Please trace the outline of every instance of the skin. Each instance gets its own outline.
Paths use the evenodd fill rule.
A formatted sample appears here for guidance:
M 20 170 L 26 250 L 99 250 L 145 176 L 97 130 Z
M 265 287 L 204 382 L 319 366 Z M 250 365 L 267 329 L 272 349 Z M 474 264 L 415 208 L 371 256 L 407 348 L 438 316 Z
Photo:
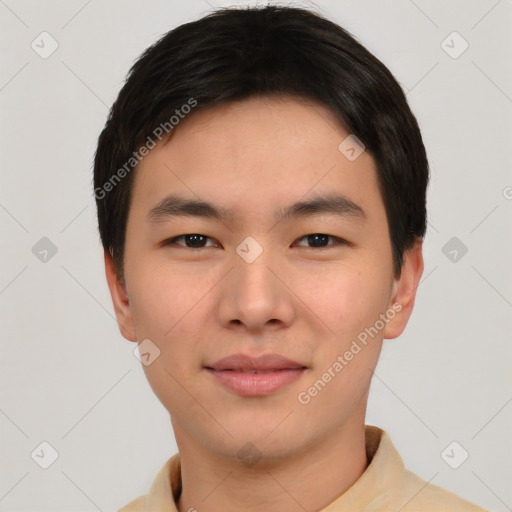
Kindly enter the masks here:
M 394 338 L 403 332 L 413 308 L 416 290 L 423 270 L 422 245 L 419 239 L 405 255 L 401 276 L 394 278 L 391 244 L 384 206 L 379 192 L 374 160 L 367 151 L 351 162 L 337 148 L 349 134 L 328 108 L 291 97 L 254 98 L 195 112 L 181 122 L 168 142 L 159 144 L 143 159 L 136 172 L 126 234 L 124 286 L 120 283 L 109 254 L 105 253 L 106 274 L 120 330 L 125 338 L 136 343 L 149 338 L 162 352 L 144 371 L 153 390 L 169 412 L 181 458 L 183 489 L 178 505 L 180 510 L 218 511 L 321 510 L 352 486 L 367 468 L 364 421 L 370 383 L 384 340 Z M 203 368 L 205 364 L 235 353 L 254 355 L 277 353 L 309 367 L 299 379 L 266 397 L 242 397 L 224 387 Z M 319 193 L 340 192 L 365 209 L 366 219 L 328 214 L 275 222 L 274 210 Z M 147 212 L 171 192 L 233 209 L 236 215 L 228 222 L 202 218 L 182 217 L 149 223 Z M 403 309 L 305 406 L 297 401 L 298 394 L 309 389 L 361 333 L 396 303 Z M 254 238 L 264 251 L 253 263 L 247 263 L 235 250 L 248 235 Z M 189 248 L 183 238 L 173 245 L 160 246 L 167 239 L 193 232 L 210 237 L 204 248 Z M 247 466 L 236 455 L 247 442 L 251 442 L 262 456 L 254 466 Z M 351 242 L 337 245 L 332 238 L 318 249 L 304 236 L 319 232 Z

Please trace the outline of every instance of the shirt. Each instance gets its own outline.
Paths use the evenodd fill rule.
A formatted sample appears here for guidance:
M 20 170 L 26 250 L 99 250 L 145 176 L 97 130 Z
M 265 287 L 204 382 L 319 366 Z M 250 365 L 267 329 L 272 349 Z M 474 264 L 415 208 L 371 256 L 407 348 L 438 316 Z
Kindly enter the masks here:
M 484 512 L 489 512 L 484 509 L 467 501 L 455 494 L 438 486 L 429 483 L 406 469 L 400 456 L 387 433 L 383 430 L 374 426 L 365 425 L 366 452 L 369 464 L 359 479 L 347 490 L 330 504 L 318 512 Z M 178 512 L 177 504 L 182 488 L 179 453 L 168 459 L 156 476 L 148 493 L 132 501 L 117 512 Z

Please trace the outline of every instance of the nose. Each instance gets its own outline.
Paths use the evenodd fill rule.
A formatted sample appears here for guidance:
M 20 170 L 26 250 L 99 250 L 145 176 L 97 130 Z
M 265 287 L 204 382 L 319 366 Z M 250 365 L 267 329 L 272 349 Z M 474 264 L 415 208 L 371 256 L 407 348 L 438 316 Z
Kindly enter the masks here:
M 220 297 L 217 313 L 218 319 L 224 328 L 244 330 L 253 334 L 259 333 L 266 330 L 276 330 L 291 326 L 295 313 L 293 293 L 286 283 L 285 266 L 272 259 L 268 251 L 264 250 L 254 261 L 235 254 L 233 258 L 234 267 L 221 282 Z

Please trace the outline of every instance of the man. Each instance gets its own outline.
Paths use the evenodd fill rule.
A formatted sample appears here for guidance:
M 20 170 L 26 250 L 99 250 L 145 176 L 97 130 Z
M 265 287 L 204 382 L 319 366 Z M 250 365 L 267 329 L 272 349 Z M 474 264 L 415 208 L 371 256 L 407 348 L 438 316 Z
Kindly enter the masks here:
M 158 473 L 148 494 L 134 500 L 121 511 L 399 511 L 479 511 L 484 510 L 408 472 L 385 431 L 364 424 L 371 378 L 384 340 L 401 335 L 413 310 L 416 291 L 423 270 L 422 243 L 425 232 L 428 164 L 418 125 L 398 84 L 387 68 L 338 25 L 304 9 L 269 6 L 261 8 L 224 9 L 170 31 L 134 64 L 101 135 L 95 159 L 95 193 L 108 282 L 121 334 L 138 344 L 149 384 L 169 412 L 179 451 Z

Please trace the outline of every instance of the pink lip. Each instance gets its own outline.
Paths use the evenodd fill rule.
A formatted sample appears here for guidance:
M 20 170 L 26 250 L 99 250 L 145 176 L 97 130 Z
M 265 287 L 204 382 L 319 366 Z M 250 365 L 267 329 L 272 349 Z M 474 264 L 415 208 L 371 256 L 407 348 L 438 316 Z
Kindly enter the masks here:
M 269 354 L 255 358 L 242 354 L 235 354 L 219 360 L 212 364 L 205 366 L 206 370 L 222 384 L 238 394 L 244 396 L 262 396 L 269 395 L 288 384 L 298 379 L 307 368 L 302 364 L 275 354 Z

